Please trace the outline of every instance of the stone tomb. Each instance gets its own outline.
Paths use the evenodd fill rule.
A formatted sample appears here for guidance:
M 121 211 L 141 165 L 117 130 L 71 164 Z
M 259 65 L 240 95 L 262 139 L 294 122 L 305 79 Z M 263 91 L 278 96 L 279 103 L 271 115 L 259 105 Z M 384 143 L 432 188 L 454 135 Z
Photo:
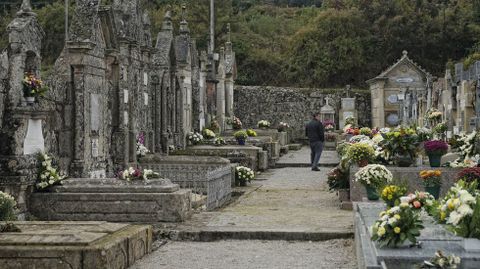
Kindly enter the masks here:
M 358 268 L 381 269 L 413 269 L 415 264 L 421 263 L 425 260 L 432 258 L 437 250 L 441 250 L 444 254 L 449 255 L 453 254 L 461 257 L 462 261 L 461 265 L 458 269 L 475 269 L 480 268 L 480 252 L 472 252 L 464 250 L 464 239 L 456 236 L 449 232 L 441 225 L 435 224 L 429 216 L 422 217 L 425 228 L 417 239 L 421 242 L 421 248 L 413 247 L 409 247 L 407 242 L 406 244 L 397 248 L 379 248 L 377 244 L 371 241 L 370 227 L 374 224 L 380 213 L 384 208 L 384 203 L 355 203 L 355 216 L 354 220 L 355 226 L 355 235 L 356 253 L 358 264 Z M 480 244 L 480 240 L 475 240 L 477 244 Z
M 183 221 L 191 215 L 191 191 L 179 188 L 178 184 L 173 184 L 167 179 L 155 179 L 144 181 L 136 181 L 128 182 L 112 178 L 104 179 L 70 179 L 63 181 L 63 185 L 53 187 L 53 193 L 33 193 L 30 200 L 30 209 L 32 214 L 43 220 L 94 221 L 131 222 L 160 222 L 165 221 L 172 222 Z
M 100 269 L 123 269 L 131 266 L 145 255 L 152 251 L 152 227 L 145 225 L 133 225 L 103 222 L 50 222 L 33 221 L 29 222 L 14 222 L 22 231 L 17 233 L 0 233 L 0 269 L 89 269 L 93 268 Z

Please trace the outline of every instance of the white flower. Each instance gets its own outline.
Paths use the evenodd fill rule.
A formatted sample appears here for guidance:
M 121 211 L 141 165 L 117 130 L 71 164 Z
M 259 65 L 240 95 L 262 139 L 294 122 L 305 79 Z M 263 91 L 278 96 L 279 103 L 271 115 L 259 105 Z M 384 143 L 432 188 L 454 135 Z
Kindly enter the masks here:
M 459 206 L 457 210 L 462 216 L 471 215 L 473 214 L 473 209 L 469 206 L 467 204 L 463 204 Z
M 460 222 L 463 217 L 463 216 L 455 211 L 452 211 L 449 216 L 447 220 L 447 223 L 451 224 L 455 226 L 457 226 L 459 222 Z

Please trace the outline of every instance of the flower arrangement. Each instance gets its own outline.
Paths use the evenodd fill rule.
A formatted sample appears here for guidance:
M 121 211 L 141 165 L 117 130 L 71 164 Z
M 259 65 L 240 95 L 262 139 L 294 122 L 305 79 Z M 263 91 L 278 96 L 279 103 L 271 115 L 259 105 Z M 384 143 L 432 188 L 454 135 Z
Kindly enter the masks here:
M 191 132 L 187 133 L 187 140 L 190 145 L 196 145 L 202 143 L 203 139 L 203 137 L 200 133 L 196 132 Z
M 433 129 L 433 132 L 437 134 L 441 134 L 445 133 L 448 129 L 448 127 L 446 123 L 444 122 L 440 122 L 442 123 L 438 123 Z
M 426 141 L 424 144 L 425 152 L 429 155 L 443 155 L 447 152 L 448 148 L 448 144 L 446 142 L 439 140 L 429 140 L 431 141 Z
M 443 113 L 434 108 L 430 108 L 427 112 L 427 116 L 428 120 L 434 121 L 438 121 L 441 120 Z
M 449 229 L 457 235 L 464 237 L 472 237 L 475 232 L 475 227 L 471 227 L 472 216 L 477 202 L 477 199 L 472 195 L 471 190 L 476 188 L 477 183 L 467 184 L 463 181 L 459 181 L 453 186 L 450 189 L 443 199 L 441 200 L 438 208 L 439 210 L 437 218 L 442 223 L 446 223 Z
M 415 210 L 421 210 L 423 207 L 427 212 L 431 212 L 435 203 L 435 197 L 427 192 L 416 191 L 415 193 L 411 193 L 405 196 L 400 197 L 400 203 L 407 204 L 411 208 Z
M 439 170 L 422 170 L 419 174 L 423 184 L 426 187 L 431 187 L 440 186 L 441 184 L 441 176 L 442 172 Z
M 350 143 L 355 144 L 353 143 L 358 143 L 368 141 L 371 139 L 367 136 L 363 135 L 356 135 L 352 137 L 351 137 L 349 141 Z
M 345 122 L 346 126 L 348 124 L 353 126 L 354 124 L 355 126 L 356 121 L 355 117 L 351 116 L 349 116 L 345 118 Z
M 349 188 L 349 184 L 348 173 L 345 171 L 340 167 L 336 167 L 334 168 L 328 172 L 327 177 L 327 183 L 329 186 L 329 190 L 347 189 Z
M 353 135 L 359 135 L 360 133 L 360 132 L 359 128 L 347 128 L 345 131 L 346 134 Z
M 463 134 L 459 135 L 458 142 L 460 145 L 459 149 L 461 154 L 464 158 L 468 158 L 474 156 L 475 154 L 475 143 L 477 135 L 476 131 L 471 132 L 473 133 L 467 134 L 469 135 Z
M 271 124 L 270 123 L 269 121 L 265 120 L 260 120 L 257 124 L 258 127 L 261 128 L 269 128 Z
M 252 129 L 247 129 L 246 132 L 249 137 L 256 137 L 257 135 L 256 131 L 255 131 Z
M 371 137 L 372 135 L 372 130 L 368 127 L 361 127 L 359 131 L 360 135 L 365 135 L 363 136 Z
M 477 181 L 477 183 L 480 183 L 480 167 L 468 167 L 470 168 L 466 168 L 459 172 L 457 176 L 457 180 L 461 180 L 467 183 L 470 183 L 474 181 Z
M 413 129 L 400 127 L 402 128 L 396 129 L 398 130 L 391 131 L 385 134 L 385 139 L 382 143 L 382 147 L 387 150 L 392 154 L 403 155 L 408 155 L 412 158 L 414 156 L 416 151 L 419 144 L 418 137 Z
M 400 204 L 400 197 L 404 196 L 406 194 L 407 190 L 405 187 L 396 185 L 388 185 L 383 188 L 383 189 L 380 196 L 382 200 L 384 200 L 387 205 L 387 206 L 392 207 Z
M 24 78 L 22 82 L 23 86 L 24 97 L 30 97 L 43 96 L 46 91 L 48 91 L 48 88 L 43 85 L 43 81 L 36 77 L 32 74 L 27 74 Z
M 216 137 L 216 134 L 211 130 L 207 128 L 204 128 L 202 131 L 203 138 L 208 139 L 212 139 Z
M 346 156 L 348 149 L 351 145 L 350 143 L 344 142 L 339 142 L 336 148 L 337 153 L 342 157 Z
M 15 200 L 10 194 L 0 191 L 0 221 L 11 221 L 16 220 L 15 211 L 16 204 Z
M 60 184 L 62 180 L 66 178 L 66 176 L 58 172 L 57 169 L 52 167 L 52 158 L 46 154 L 42 152 L 40 152 L 38 156 L 38 159 L 41 165 L 38 176 L 38 181 L 36 185 L 37 189 L 44 189 L 50 186 L 57 185 L 55 184 Z
M 334 125 L 328 124 L 330 125 L 326 125 L 325 127 L 325 131 L 327 132 L 331 132 L 335 131 L 335 129 Z
M 424 261 L 423 264 L 418 267 L 421 269 L 426 269 L 430 268 L 437 269 L 455 269 L 459 267 L 461 263 L 461 258 L 457 256 L 453 255 L 446 256 L 439 250 L 437 250 L 434 257 L 428 261 Z
M 336 134 L 334 133 L 327 133 L 323 136 L 325 136 L 325 141 L 330 142 L 335 142 L 337 138 Z
M 226 145 L 226 143 L 224 139 L 225 138 L 223 138 L 219 136 L 215 138 L 214 139 L 213 143 L 215 146 L 219 146 Z
M 236 181 L 240 183 L 240 185 L 244 185 L 247 182 L 249 182 L 255 178 L 255 174 L 252 169 L 249 168 L 244 166 L 237 166 L 235 169 L 235 175 Z
M 139 133 L 137 137 L 136 148 L 136 154 L 139 158 L 140 157 L 144 156 L 150 152 L 145 146 L 145 142 L 144 133 L 142 132 L 140 133 Z
M 220 126 L 218 122 L 219 121 L 213 120 L 211 123 L 209 128 L 207 128 L 215 133 L 220 131 Z
M 408 239 L 413 244 L 417 243 L 416 237 L 420 236 L 420 230 L 424 228 L 418 214 L 407 205 L 409 204 L 401 203 L 400 206 L 396 206 L 380 213 L 380 217 L 371 228 L 371 239 L 374 241 L 378 241 L 380 247 L 396 247 L 402 244 Z
M 322 122 L 322 123 L 324 127 L 326 132 L 331 132 L 335 131 L 335 124 L 333 120 L 327 119 Z
M 433 136 L 432 130 L 429 129 L 425 127 L 417 127 L 416 132 L 418 136 L 419 141 L 422 141 L 420 142 L 431 140 Z
M 241 130 L 239 131 L 238 131 L 233 134 L 236 139 L 239 140 L 243 140 L 247 139 L 248 135 L 246 131 Z
M 278 125 L 277 129 L 279 132 L 288 131 L 286 130 L 290 128 L 290 125 L 289 124 L 284 122 L 280 122 Z
M 243 125 L 240 119 L 234 116 L 233 115 L 231 122 L 232 128 L 236 130 L 242 129 L 242 125 Z
M 377 164 L 371 164 L 361 168 L 356 172 L 354 177 L 355 181 L 360 183 L 365 186 L 369 186 L 377 188 L 390 182 L 393 180 L 393 175 L 385 166 Z
M 370 161 L 374 156 L 374 150 L 372 146 L 364 143 L 354 143 L 356 144 L 352 144 L 348 149 L 346 155 L 349 160 L 357 163 L 363 161 Z
M 124 180 L 128 181 L 139 180 L 145 180 L 155 178 L 160 178 L 160 175 L 152 170 L 146 169 L 142 170 L 137 168 L 130 167 L 120 173 L 119 172 L 118 178 Z

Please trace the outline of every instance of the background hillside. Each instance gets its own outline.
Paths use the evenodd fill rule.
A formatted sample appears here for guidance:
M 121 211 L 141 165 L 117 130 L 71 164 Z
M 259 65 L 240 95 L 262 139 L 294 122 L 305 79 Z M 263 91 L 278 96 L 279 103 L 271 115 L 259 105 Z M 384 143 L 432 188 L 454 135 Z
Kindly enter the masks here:
M 409 51 L 409 56 L 434 75 L 441 76 L 445 69 L 446 63 L 466 59 L 467 64 L 479 57 L 480 17 L 480 0 L 297 0 L 216 0 L 217 18 L 216 33 L 217 47 L 226 40 L 226 25 L 229 21 L 232 26 L 232 40 L 236 52 L 239 75 L 236 83 L 246 85 L 259 85 L 313 87 L 333 87 L 348 84 L 361 87 L 365 86 L 364 81 L 378 74 L 400 57 L 403 49 Z M 150 0 L 144 2 L 151 15 L 154 36 L 158 32 L 167 6 L 174 8 L 176 23 L 180 18 L 180 6 L 184 1 L 188 4 L 187 17 L 192 34 L 200 48 L 205 49 L 208 36 L 208 0 Z M 47 33 L 44 49 L 44 65 L 46 72 L 61 51 L 64 37 L 63 0 L 33 1 L 39 15 L 39 19 Z M 5 47 L 6 41 L 5 27 L 17 9 L 1 4 L 15 1 L 0 1 L 0 41 L 0 47 Z M 106 5 L 112 0 L 102 0 Z

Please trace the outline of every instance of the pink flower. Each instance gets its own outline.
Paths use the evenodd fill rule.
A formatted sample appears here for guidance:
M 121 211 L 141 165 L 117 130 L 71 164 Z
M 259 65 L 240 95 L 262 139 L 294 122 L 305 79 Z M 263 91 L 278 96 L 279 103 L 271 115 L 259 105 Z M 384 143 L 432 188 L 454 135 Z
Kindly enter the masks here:
M 421 207 L 421 203 L 418 201 L 414 201 L 413 204 L 414 207 L 418 209 L 419 208 Z

